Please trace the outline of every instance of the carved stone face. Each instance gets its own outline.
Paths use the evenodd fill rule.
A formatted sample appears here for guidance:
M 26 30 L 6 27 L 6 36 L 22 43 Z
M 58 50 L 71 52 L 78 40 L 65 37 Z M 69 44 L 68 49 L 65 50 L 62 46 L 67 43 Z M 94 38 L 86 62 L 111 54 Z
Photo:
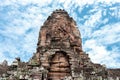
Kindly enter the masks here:
M 67 58 L 64 54 L 63 52 L 56 52 L 53 56 L 53 57 L 50 63 L 51 67 L 50 65 L 50 70 L 48 75 L 50 79 L 51 78 L 53 80 L 60 79 L 60 80 L 64 78 L 65 76 L 69 76 L 70 74 L 70 66 Z
M 70 28 L 67 24 L 66 26 L 66 23 L 62 22 L 57 22 L 59 23 L 54 24 L 52 28 L 52 37 L 57 38 L 55 39 L 60 38 L 61 42 L 63 40 L 66 40 L 69 36 Z

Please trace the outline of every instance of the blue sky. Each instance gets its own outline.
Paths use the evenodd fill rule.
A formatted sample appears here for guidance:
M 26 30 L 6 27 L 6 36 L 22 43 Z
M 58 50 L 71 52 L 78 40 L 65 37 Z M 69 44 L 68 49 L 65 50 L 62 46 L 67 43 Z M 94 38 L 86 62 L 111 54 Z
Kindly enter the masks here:
M 14 59 L 14 58 L 19 56 L 22 60 L 23 61 L 28 61 L 36 50 L 36 47 L 38 39 L 38 35 L 40 28 L 40 26 L 42 26 L 44 22 L 47 18 L 52 12 L 53 11 L 57 9 L 65 9 L 68 13 L 76 22 L 79 29 L 81 33 L 83 49 L 86 53 L 88 53 L 90 57 L 93 62 L 102 64 L 106 64 L 107 67 L 112 68 L 120 68 L 120 1 L 118 0 L 67 0 L 0 0 L 0 63 L 4 60 L 6 59 L 9 63 L 10 64 Z

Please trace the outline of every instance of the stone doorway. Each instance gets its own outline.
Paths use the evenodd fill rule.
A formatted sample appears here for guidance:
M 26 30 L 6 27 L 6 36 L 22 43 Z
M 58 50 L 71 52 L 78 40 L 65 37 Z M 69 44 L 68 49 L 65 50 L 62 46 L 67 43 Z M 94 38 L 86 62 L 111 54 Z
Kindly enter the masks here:
M 70 76 L 70 66 L 68 58 L 69 60 L 69 58 L 66 54 L 66 53 L 62 51 L 58 51 L 53 55 L 52 56 L 50 62 L 50 68 L 48 74 L 48 80 L 61 80 L 66 76 Z

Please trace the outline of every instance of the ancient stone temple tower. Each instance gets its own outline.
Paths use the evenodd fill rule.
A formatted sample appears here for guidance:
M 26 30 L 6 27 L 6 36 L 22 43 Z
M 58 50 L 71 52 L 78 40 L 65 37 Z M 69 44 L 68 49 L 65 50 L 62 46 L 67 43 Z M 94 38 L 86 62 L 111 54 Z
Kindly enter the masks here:
M 86 55 L 84 51 L 83 53 L 82 47 L 81 36 L 79 31 L 74 20 L 70 17 L 66 11 L 62 10 L 57 10 L 53 12 L 47 19 L 41 27 L 39 34 L 39 37 L 37 47 L 37 51 L 34 57 L 37 61 L 39 65 L 43 67 L 47 72 L 45 73 L 44 74 L 43 78 L 47 79 L 48 80 L 62 80 L 66 78 L 71 78 L 71 80 L 75 80 L 78 78 L 82 80 L 86 75 L 87 77 L 86 80 L 88 80 L 87 78 L 91 77 L 90 76 L 94 75 L 94 73 L 93 71 L 96 69 L 97 72 L 97 70 L 91 61 L 90 62 L 90 58 L 89 58 L 87 53 Z M 96 66 L 101 68 L 101 70 L 106 69 L 97 63 Z M 103 74 L 99 75 L 102 76 Z M 93 74 L 91 73 L 93 72 Z M 105 78 L 105 75 L 104 76 Z
M 20 58 L 19 57 L 10 65 L 11 66 L 7 65 L 7 61 L 5 61 L 1 64 L 0 65 L 0 80 L 120 80 L 120 69 L 108 69 L 103 65 L 98 64 L 91 62 L 91 61 L 88 54 L 85 53 L 82 49 L 82 45 L 81 36 L 79 31 L 74 20 L 70 17 L 66 11 L 60 9 L 53 12 L 47 19 L 44 23 L 40 30 L 39 35 L 36 53 L 34 53 L 33 57 L 28 61 L 30 62 L 22 62 Z
M 82 50 L 80 34 L 78 29 L 77 29 L 75 21 L 70 17 L 69 17 L 68 13 L 63 10 L 56 10 L 56 11 L 52 13 L 52 15 L 48 17 L 47 22 L 46 20 L 44 24 L 41 28 L 39 36 L 39 40 L 38 45 L 37 52 L 39 56 L 38 57 L 40 60 L 41 65 L 47 69 L 48 69 L 48 78 L 53 80 L 62 79 L 66 76 L 71 76 L 74 69 L 78 68 L 79 66 L 79 57 L 81 53 L 82 55 Z

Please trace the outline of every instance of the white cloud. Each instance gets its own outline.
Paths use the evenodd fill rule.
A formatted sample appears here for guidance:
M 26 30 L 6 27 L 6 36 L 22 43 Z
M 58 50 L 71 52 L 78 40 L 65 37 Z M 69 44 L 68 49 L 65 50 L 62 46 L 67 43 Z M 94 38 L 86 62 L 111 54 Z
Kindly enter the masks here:
M 120 23 L 115 23 L 117 24 L 110 24 L 106 25 L 99 30 L 94 31 L 93 35 L 92 33 L 91 36 L 92 38 L 96 38 L 98 41 L 99 42 L 101 43 L 106 42 L 103 44 L 110 44 L 120 41 L 120 36 L 119 38 L 120 34 L 120 25 L 119 27 Z
M 119 53 L 118 53 L 120 50 L 119 51 L 119 46 L 109 46 L 110 43 L 111 45 L 118 42 L 119 45 L 120 39 L 120 31 L 119 33 L 120 29 L 120 23 L 117 23 L 112 25 L 107 25 L 100 29 L 101 30 L 97 30 L 92 34 L 91 35 L 91 39 L 85 41 L 85 45 L 84 43 L 83 46 L 84 50 L 87 50 L 87 54 L 88 52 L 93 62 L 98 63 L 106 64 L 108 68 L 109 67 L 115 67 L 119 68 L 120 66 L 120 65 L 119 61 L 116 59 L 120 58 Z M 108 46 L 112 48 L 111 50 L 107 50 L 107 48 Z
M 91 39 L 89 40 L 87 40 L 84 45 L 84 46 L 88 48 L 92 48 L 96 49 L 95 53 L 97 53 L 101 52 L 101 54 L 102 54 L 106 53 L 105 48 L 101 45 L 99 44 L 101 43 L 97 43 L 97 40 Z M 93 55 L 94 55 L 94 53 L 90 53 Z
M 102 15 L 101 14 L 101 10 L 98 11 L 98 12 L 93 15 L 91 15 L 85 23 L 84 25 L 87 26 L 92 27 L 96 27 L 96 24 L 98 24 L 98 22 L 102 21 L 100 19 Z
M 94 2 L 94 0 L 88 1 L 90 0 L 83 0 L 79 1 L 81 0 L 76 0 L 76 4 L 83 5 L 81 6 L 88 4 L 93 4 Z
M 89 5 L 93 4 L 100 3 L 98 2 L 105 4 L 110 4 L 108 5 L 120 2 L 119 0 L 113 0 L 115 1 L 111 0 L 90 0 L 92 1 L 86 0 L 80 0 L 82 1 L 78 0 L 75 0 L 76 4 L 78 4 L 82 6 L 87 4 L 91 4 Z
M 109 4 L 111 3 L 120 2 L 119 0 L 113 0 L 115 1 L 111 0 L 97 0 L 97 2 L 101 2 Z
M 116 18 L 120 18 L 120 7 L 115 8 L 117 7 L 113 7 L 109 9 L 113 12 L 111 12 L 111 16 L 115 16 Z
M 112 51 L 108 51 L 106 48 L 106 46 L 104 46 L 100 43 L 97 42 L 97 40 L 91 39 L 92 40 L 87 40 L 84 45 L 85 50 L 86 49 L 90 49 L 90 50 L 86 52 L 90 54 L 89 55 L 91 59 L 94 63 L 99 63 L 108 65 L 106 66 L 109 67 L 115 67 L 119 68 L 120 64 L 116 59 L 120 56 L 115 52 L 117 52 L 117 48 L 116 51 L 114 48 Z

